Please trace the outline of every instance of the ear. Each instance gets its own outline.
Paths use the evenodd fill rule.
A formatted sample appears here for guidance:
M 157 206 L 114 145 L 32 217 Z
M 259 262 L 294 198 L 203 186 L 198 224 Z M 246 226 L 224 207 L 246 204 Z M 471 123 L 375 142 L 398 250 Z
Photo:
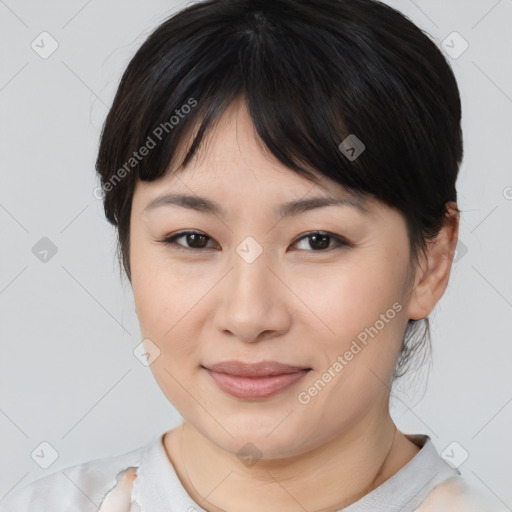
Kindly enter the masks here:
M 459 213 L 455 202 L 449 202 L 446 220 L 436 239 L 428 243 L 426 256 L 422 256 L 420 267 L 417 271 L 414 285 L 411 291 L 408 309 L 408 318 L 416 320 L 423 319 L 430 314 L 444 293 L 447 286 L 458 237 L 459 225 Z

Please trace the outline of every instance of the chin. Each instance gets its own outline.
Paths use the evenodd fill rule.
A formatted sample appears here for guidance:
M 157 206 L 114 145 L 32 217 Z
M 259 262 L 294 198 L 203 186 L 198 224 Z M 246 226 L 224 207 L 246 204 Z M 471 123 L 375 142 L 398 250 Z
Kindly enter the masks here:
M 236 419 L 231 418 L 220 426 L 213 420 L 207 424 L 195 425 L 197 430 L 214 444 L 226 451 L 237 455 L 242 459 L 246 456 L 250 458 L 279 459 L 299 455 L 309 449 L 304 438 L 305 432 L 303 423 L 300 427 L 291 424 L 291 418 L 283 419 L 287 415 L 280 413 L 278 419 L 274 418 L 264 421 L 260 414 L 257 422 L 254 418 Z

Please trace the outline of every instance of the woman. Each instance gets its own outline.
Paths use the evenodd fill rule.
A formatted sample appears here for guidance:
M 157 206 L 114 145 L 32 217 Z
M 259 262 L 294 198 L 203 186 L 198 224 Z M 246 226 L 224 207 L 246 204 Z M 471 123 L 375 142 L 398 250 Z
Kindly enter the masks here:
M 371 0 L 210 0 L 193 4 L 168 19 L 152 33 L 128 65 L 103 129 L 97 162 L 107 219 L 118 229 L 119 255 L 131 284 L 144 342 L 142 354 L 163 392 L 183 417 L 183 423 L 130 453 L 83 463 L 45 478 L 14 494 L 2 510 L 100 510 L 104 512 L 155 511 L 405 511 L 491 511 L 459 472 L 441 458 L 427 435 L 399 432 L 388 411 L 392 381 L 403 375 L 428 341 L 428 318 L 447 287 L 458 233 L 459 217 L 455 184 L 463 153 L 460 98 L 453 73 L 436 45 L 411 22 L 393 8 Z M 423 319 L 426 335 L 417 337 Z

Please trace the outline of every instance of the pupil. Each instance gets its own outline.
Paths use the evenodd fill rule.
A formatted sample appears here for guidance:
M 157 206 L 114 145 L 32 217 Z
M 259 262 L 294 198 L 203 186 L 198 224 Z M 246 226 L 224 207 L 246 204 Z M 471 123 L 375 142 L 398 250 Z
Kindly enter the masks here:
M 330 237 L 327 235 L 315 234 L 317 235 L 312 235 L 311 238 L 315 241 L 319 238 L 323 239 L 325 243 L 321 243 L 320 245 L 321 247 L 319 248 L 323 249 L 327 248 L 329 246 L 328 241 L 326 244 L 325 241 Z
M 188 237 L 189 237 L 188 240 L 190 245 L 194 245 L 193 241 L 197 239 L 191 237 L 194 237 L 206 239 L 204 235 L 196 234 L 189 234 Z M 199 247 L 204 247 L 204 244 L 199 244 Z M 190 242 L 191 238 L 193 238 L 192 239 L 192 243 Z

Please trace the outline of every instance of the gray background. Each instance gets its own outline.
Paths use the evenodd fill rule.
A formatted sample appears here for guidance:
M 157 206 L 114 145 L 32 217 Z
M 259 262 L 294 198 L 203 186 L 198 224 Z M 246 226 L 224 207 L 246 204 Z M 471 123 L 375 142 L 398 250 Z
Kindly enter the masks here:
M 0 316 L 2 355 L 0 359 L 0 497 L 47 474 L 84 461 L 130 451 L 180 422 L 180 417 L 158 388 L 150 371 L 132 353 L 141 340 L 129 284 L 120 280 L 115 255 L 115 233 L 103 217 L 102 204 L 92 193 L 97 184 L 94 167 L 100 129 L 125 66 L 151 30 L 168 15 L 191 2 L 164 1 L 76 0 L 41 2 L 22 0 L 0 0 L 0 32 L 2 55 L 0 70 L 1 165 L 0 184 Z M 459 245 L 448 290 L 433 314 L 433 365 L 396 389 L 392 414 L 402 431 L 429 434 L 439 451 L 460 459 L 469 454 L 459 468 L 471 482 L 494 495 L 497 503 L 512 510 L 512 488 L 510 475 L 512 408 L 511 361 L 512 275 L 510 271 L 512 203 L 512 174 L 510 165 L 512 98 L 512 0 L 402 0 L 389 2 L 432 36 L 440 46 L 445 39 L 453 56 L 447 55 L 458 80 L 462 96 L 465 155 L 458 183 L 459 207 L 462 211 Z M 30 45 L 45 30 L 59 43 L 56 51 L 44 60 Z M 47 441 L 59 455 L 45 470 L 30 455 Z M 43 236 L 51 240 L 58 250 L 43 263 L 32 251 Z M 455 31 L 470 45 L 460 56 L 463 43 Z

